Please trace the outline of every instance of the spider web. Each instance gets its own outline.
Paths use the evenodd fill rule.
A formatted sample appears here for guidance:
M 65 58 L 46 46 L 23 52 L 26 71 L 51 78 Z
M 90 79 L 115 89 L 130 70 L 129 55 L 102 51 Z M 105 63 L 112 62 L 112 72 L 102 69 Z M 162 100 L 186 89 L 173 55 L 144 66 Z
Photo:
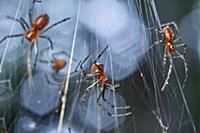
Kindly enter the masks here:
M 164 132 L 162 133 L 171 132 L 197 132 L 188 106 L 187 101 L 184 95 L 183 90 L 182 84 L 184 79 L 179 78 L 184 75 L 180 75 L 181 71 L 176 69 L 181 66 L 178 61 L 174 60 L 172 66 L 173 67 L 172 74 L 170 77 L 169 83 L 166 87 L 162 93 L 160 90 L 166 78 L 166 72 L 169 68 L 169 62 L 166 62 L 166 64 L 163 64 L 164 60 L 163 58 L 165 50 L 163 44 L 155 46 L 149 50 L 146 56 L 146 60 L 145 65 L 141 64 L 138 65 L 138 72 L 133 78 L 140 78 L 142 81 L 143 86 L 138 86 L 138 79 L 135 81 L 137 82 L 130 81 L 132 85 L 136 88 L 134 93 L 139 95 L 142 97 L 137 100 L 138 96 L 134 96 L 136 97 L 135 103 L 136 113 L 133 124 L 135 129 L 135 132 L 150 132 L 149 128 L 152 129 L 151 132 Z M 159 19 L 155 4 L 153 0 L 142 1 L 138 0 L 136 2 L 140 16 L 145 21 L 147 26 L 149 30 L 150 42 L 152 45 L 156 42 L 160 40 L 160 33 L 152 31 L 151 29 L 157 29 L 157 31 L 162 30 L 161 23 Z M 144 122 L 148 120 L 148 122 L 142 126 L 138 124 L 138 130 L 137 127 L 137 121 L 140 121 L 140 115 L 147 115 L 147 119 L 141 118 L 141 122 Z M 140 110 L 140 107 L 138 107 L 138 103 L 141 103 L 142 100 L 144 106 L 146 106 L 148 111 L 144 111 L 144 109 Z M 152 125 L 149 125 L 149 121 L 148 119 L 155 119 L 150 121 L 152 121 Z M 149 127 L 147 131 L 145 126 Z
M 178 132 L 182 133 L 197 132 L 189 109 L 182 85 L 185 76 L 179 73 L 184 73 L 184 69 L 176 69 L 184 66 L 182 61 L 173 60 L 172 71 L 168 84 L 162 92 L 161 87 L 165 81 L 170 62 L 168 60 L 164 64 L 163 57 L 164 59 L 165 48 L 162 44 L 151 47 L 156 42 L 161 39 L 160 33 L 150 29 L 162 30 L 161 23 L 153 0 L 147 0 L 107 1 L 103 0 L 97 1 L 85 1 L 79 0 L 68 3 L 62 0 L 57 3 L 53 2 L 45 2 L 37 6 L 36 13 L 47 11 L 52 17 L 52 21 L 57 20 L 56 13 L 66 17 L 66 15 L 72 17 L 72 21 L 67 28 L 65 26 L 56 28 L 55 32 L 50 34 L 56 43 L 56 50 L 51 51 L 50 54 L 64 49 L 70 56 L 66 59 L 70 62 L 62 74 L 67 75 L 58 82 L 62 83 L 58 86 L 47 83 L 44 74 L 51 75 L 52 70 L 46 64 L 38 63 L 37 73 L 33 77 L 34 82 L 37 89 L 32 94 L 30 89 L 27 85 L 27 79 L 22 78 L 26 68 L 26 50 L 22 50 L 21 46 L 17 47 L 13 46 L 10 48 L 12 40 L 8 41 L 6 45 L 6 56 L 2 55 L 2 69 L 0 85 L 1 89 L 0 94 L 2 101 L 0 116 L 0 128 L 2 132 L 10 131 L 18 133 L 45 132 L 68 132 L 70 129 L 72 133 L 80 132 L 85 133 L 123 132 L 128 133 L 171 133 Z M 113 91 L 106 89 L 105 98 L 116 106 L 130 106 L 130 110 L 121 110 L 113 109 L 108 105 L 102 101 L 102 105 L 108 110 L 114 114 L 122 114 L 131 111 L 133 115 L 121 117 L 110 117 L 97 105 L 96 101 L 102 89 L 97 84 L 94 88 L 87 96 L 83 104 L 80 104 L 80 100 L 85 91 L 85 89 L 95 81 L 86 82 L 78 72 L 75 76 L 71 74 L 74 70 L 79 61 L 84 59 L 87 55 L 92 54 L 91 58 L 84 64 L 84 70 L 89 69 L 96 58 L 99 54 L 108 44 L 109 47 L 104 54 L 99 58 L 98 62 L 104 64 L 106 73 L 110 82 L 113 86 L 119 82 L 120 87 Z M 18 4 L 18 10 L 22 13 L 18 14 L 18 11 L 14 15 L 16 18 L 26 13 L 32 2 L 27 2 L 19 1 L 16 5 Z M 61 101 L 63 94 L 59 91 L 63 89 L 66 96 L 66 102 Z M 13 23 L 10 34 L 19 30 Z M 38 104 L 32 106 L 31 102 L 35 100 Z M 48 58 L 52 55 L 47 54 L 42 58 Z M 8 98 L 18 97 L 12 101 Z M 15 44 L 21 44 L 20 39 Z M 19 103 L 22 104 L 19 110 Z M 63 105 L 65 109 L 60 109 Z M 66 28 L 67 32 L 62 30 Z M 41 45 L 46 43 L 40 42 Z M 64 11 L 69 13 L 61 13 Z M 8 97 L 5 102 L 5 97 Z M 30 101 L 26 103 L 23 101 Z M 60 3 L 63 3 L 61 7 Z

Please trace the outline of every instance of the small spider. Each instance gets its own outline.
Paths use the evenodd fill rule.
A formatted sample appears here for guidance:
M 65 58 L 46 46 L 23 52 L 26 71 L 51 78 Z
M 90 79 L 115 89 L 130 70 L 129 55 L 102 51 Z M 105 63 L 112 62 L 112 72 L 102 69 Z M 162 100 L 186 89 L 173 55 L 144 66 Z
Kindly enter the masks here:
M 71 57 L 65 52 L 63 51 L 59 51 L 61 52 L 53 53 L 51 55 L 52 59 L 49 60 L 51 61 L 43 59 L 39 59 L 39 62 L 47 64 L 50 63 L 52 70 L 53 68 L 53 73 L 51 73 L 51 77 L 53 78 L 53 82 L 52 79 L 51 81 L 48 75 L 46 73 L 46 78 L 48 83 L 54 84 L 56 85 L 60 85 L 60 81 L 63 80 L 66 75 L 67 74 L 59 74 L 60 71 L 64 69 L 67 65 L 67 59 L 64 59 L 59 57 L 59 58 L 55 56 L 59 56 L 63 55 L 67 57 Z M 76 62 L 76 59 L 72 59 L 75 60 Z
M 85 92 L 82 97 L 81 100 L 82 103 L 85 99 L 85 98 L 90 91 L 96 87 L 93 86 L 98 85 L 100 86 L 100 89 L 102 89 L 96 101 L 99 107 L 107 114 L 112 117 L 117 116 L 125 116 L 133 114 L 130 112 L 122 114 L 113 114 L 104 107 L 100 102 L 101 99 L 108 104 L 111 108 L 116 109 L 120 109 L 125 110 L 130 108 L 130 106 L 127 106 L 117 107 L 110 102 L 105 98 L 105 95 L 106 89 L 110 89 L 114 91 L 116 90 L 114 89 L 120 86 L 118 84 L 113 86 L 114 85 L 109 84 L 109 81 L 105 72 L 104 68 L 104 64 L 101 64 L 96 61 L 101 57 L 108 47 L 108 44 L 105 48 L 99 55 L 94 62 L 90 68 L 88 73 L 85 73 L 82 66 L 86 61 L 89 57 L 90 55 L 85 58 L 83 62 L 81 60 L 78 65 L 80 68 L 83 74 L 81 74 L 87 78 L 94 77 L 95 79 L 95 80 L 90 86 L 86 88 Z M 77 66 L 76 68 L 78 68 Z
M 176 44 L 174 43 L 178 42 L 181 38 L 182 37 L 178 37 L 179 31 L 177 24 L 175 22 L 171 22 L 162 25 L 162 30 L 158 32 L 161 33 L 163 37 L 163 40 L 160 40 L 154 43 L 154 44 L 158 44 L 163 43 L 165 46 L 165 51 L 163 59 L 164 60 L 163 65 L 165 65 L 166 64 L 167 56 L 169 60 L 169 68 L 167 74 L 167 76 L 161 89 L 161 91 L 165 91 L 164 90 L 167 85 L 170 78 L 171 73 L 172 71 L 173 63 L 173 59 L 180 59 L 184 62 L 184 66 L 185 76 L 182 86 L 183 89 L 185 85 L 187 80 L 188 74 L 188 68 L 185 57 L 186 49 L 186 45 L 185 43 L 179 44 L 174 45 Z M 179 51 L 175 50 L 180 47 L 182 47 L 184 48 L 184 52 L 182 55 Z M 173 30 L 173 26 L 174 27 L 176 31 L 175 30 L 175 34 Z M 172 54 L 175 54 L 173 57 Z
M 36 64 L 39 53 L 38 39 L 40 38 L 45 39 L 48 41 L 49 41 L 51 47 L 53 50 L 53 43 L 49 36 L 42 35 L 46 32 L 57 25 L 58 25 L 70 19 L 69 17 L 57 22 L 53 24 L 48 27 L 47 26 L 49 22 L 49 16 L 46 14 L 39 15 L 35 20 L 32 19 L 32 15 L 34 6 L 36 2 L 41 3 L 41 1 L 35 0 L 33 0 L 31 8 L 30 8 L 28 13 L 29 15 L 30 27 L 28 24 L 23 18 L 18 19 L 12 18 L 14 17 L 7 16 L 7 18 L 15 21 L 19 22 L 25 33 L 8 35 L 3 38 L 0 42 L 1 43 L 7 39 L 7 38 L 11 38 L 22 37 L 22 43 L 24 39 L 31 43 L 30 47 L 28 51 L 27 64 L 28 73 L 29 77 L 29 81 L 31 84 L 32 80 L 32 68 L 31 63 L 33 47 L 35 46 L 36 50 L 36 55 L 34 65 L 34 69 L 36 66 Z

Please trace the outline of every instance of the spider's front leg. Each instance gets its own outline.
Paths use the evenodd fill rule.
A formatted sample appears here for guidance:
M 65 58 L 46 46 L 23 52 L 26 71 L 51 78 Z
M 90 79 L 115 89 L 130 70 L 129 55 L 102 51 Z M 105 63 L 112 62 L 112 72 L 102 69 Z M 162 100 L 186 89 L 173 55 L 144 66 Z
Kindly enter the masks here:
M 33 22 L 32 15 L 33 17 L 32 13 L 33 15 L 33 10 L 36 3 L 41 3 L 41 1 L 39 0 L 33 0 L 32 3 L 32 5 L 30 9 L 29 10 L 29 14 L 28 12 L 29 18 L 29 19 L 31 26 L 33 26 Z

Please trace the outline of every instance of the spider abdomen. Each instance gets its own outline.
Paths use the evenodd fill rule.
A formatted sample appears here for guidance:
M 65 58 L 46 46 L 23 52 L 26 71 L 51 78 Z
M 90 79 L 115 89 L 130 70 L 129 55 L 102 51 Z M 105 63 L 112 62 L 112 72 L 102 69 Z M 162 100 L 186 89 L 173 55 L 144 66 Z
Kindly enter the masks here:
M 66 61 L 60 59 L 59 61 L 58 59 L 51 62 L 51 64 L 53 69 L 57 71 L 58 71 L 64 68 L 66 65 L 67 64 Z
M 168 27 L 163 28 L 163 35 L 166 42 L 169 42 L 173 40 L 174 39 L 174 35 L 171 28 L 167 26 Z
M 38 16 L 33 22 L 33 27 L 38 30 L 42 30 L 43 29 L 48 25 L 49 21 L 49 16 L 46 14 L 45 14 Z

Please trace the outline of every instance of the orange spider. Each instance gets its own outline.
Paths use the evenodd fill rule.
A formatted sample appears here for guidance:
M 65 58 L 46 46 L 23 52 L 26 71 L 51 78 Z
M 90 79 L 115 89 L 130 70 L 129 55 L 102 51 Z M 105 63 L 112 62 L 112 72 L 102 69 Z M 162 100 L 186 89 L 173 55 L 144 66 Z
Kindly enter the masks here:
M 114 114 L 112 113 L 103 106 L 100 102 L 101 99 L 105 102 L 113 109 L 119 109 L 123 110 L 130 109 L 130 106 L 123 106 L 117 107 L 114 105 L 109 101 L 105 98 L 105 95 L 106 89 L 110 89 L 114 91 L 115 91 L 115 88 L 119 87 L 119 84 L 113 85 L 109 84 L 109 81 L 106 75 L 104 68 L 104 64 L 101 64 L 96 61 L 101 57 L 108 47 L 108 44 L 104 49 L 98 56 L 91 67 L 89 68 L 90 72 L 86 73 L 83 71 L 83 67 L 82 66 L 86 61 L 89 57 L 90 55 L 85 58 L 83 62 L 81 60 L 76 68 L 77 70 L 78 66 L 80 66 L 81 72 L 85 78 L 92 77 L 96 80 L 91 84 L 91 85 L 86 88 L 85 92 L 82 97 L 81 100 L 81 104 L 85 99 L 85 98 L 90 91 L 96 87 L 94 87 L 97 83 L 100 87 L 101 91 L 97 99 L 96 100 L 98 106 L 107 114 L 112 117 L 117 116 L 117 117 L 130 115 L 133 113 L 131 112 L 124 113 L 118 114 Z
M 167 74 L 167 76 L 164 82 L 164 83 L 161 88 L 161 91 L 163 91 L 168 84 L 172 70 L 173 64 L 173 59 L 177 59 L 178 58 L 182 60 L 184 64 L 185 73 L 185 77 L 182 85 L 182 89 L 184 87 L 187 80 L 188 74 L 188 69 L 185 57 L 186 49 L 186 45 L 185 43 L 177 44 L 175 46 L 175 43 L 179 41 L 182 38 L 178 36 L 179 34 L 179 30 L 177 24 L 175 22 L 172 22 L 168 23 L 161 25 L 162 30 L 158 32 L 162 34 L 163 38 L 163 40 L 160 40 L 154 43 L 154 44 L 158 44 L 163 43 L 165 45 L 166 49 L 165 53 L 164 54 L 164 60 L 163 64 L 165 65 L 167 60 L 166 57 L 168 57 L 169 61 L 169 68 Z M 184 47 L 184 52 L 182 55 L 179 51 L 175 50 L 180 47 Z M 173 53 L 177 55 L 173 56 L 172 55 Z M 173 29 L 175 29 L 175 33 L 174 31 Z

